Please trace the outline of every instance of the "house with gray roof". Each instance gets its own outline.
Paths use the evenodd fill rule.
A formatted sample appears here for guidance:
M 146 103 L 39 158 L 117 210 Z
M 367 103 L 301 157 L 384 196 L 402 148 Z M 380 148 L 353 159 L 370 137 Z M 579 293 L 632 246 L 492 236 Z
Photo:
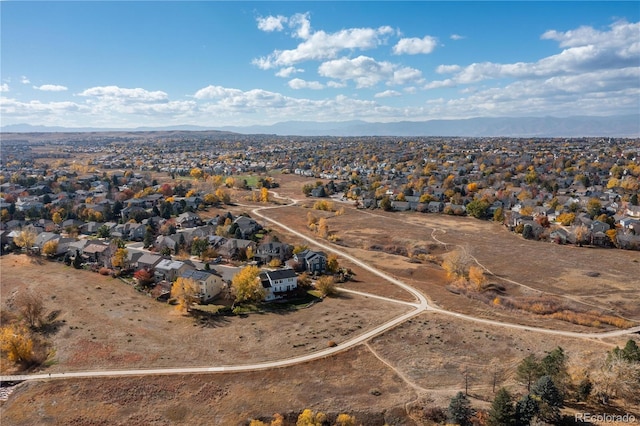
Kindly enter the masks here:
M 225 285 L 222 277 L 216 273 L 193 269 L 186 269 L 178 275 L 183 278 L 192 279 L 197 285 L 199 289 L 199 293 L 198 296 L 201 302 L 207 302 L 219 295 L 222 291 Z
M 265 301 L 271 301 L 284 298 L 286 294 L 296 289 L 297 287 L 297 275 L 293 269 L 279 269 L 277 270 L 270 270 L 264 271 L 259 274 L 259 278 L 266 293 L 265 297 Z

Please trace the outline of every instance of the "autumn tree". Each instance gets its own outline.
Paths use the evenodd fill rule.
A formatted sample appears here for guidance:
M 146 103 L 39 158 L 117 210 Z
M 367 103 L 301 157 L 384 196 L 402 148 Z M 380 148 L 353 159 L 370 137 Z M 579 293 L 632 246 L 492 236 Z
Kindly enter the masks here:
M 279 268 L 281 265 L 282 267 L 282 261 L 278 258 L 273 258 L 270 262 L 269 260 L 268 266 L 271 268 Z
M 63 222 L 63 219 L 60 213 L 58 212 L 54 212 L 52 216 L 52 221 L 57 225 L 58 225 Z
M 152 271 L 143 268 L 135 272 L 133 276 L 137 280 L 140 285 L 144 286 L 148 286 L 154 282 L 154 275 Z
M 122 269 L 127 267 L 128 253 L 127 249 L 123 248 L 118 248 L 113 255 L 111 259 L 111 263 L 114 268 L 117 268 Z
M 57 254 L 58 246 L 58 240 L 54 239 L 53 239 L 44 243 L 43 247 L 42 248 L 41 253 L 46 256 L 51 257 L 55 256 Z
M 327 420 L 326 416 L 323 412 L 319 412 L 315 413 L 309 409 L 305 409 L 298 417 L 296 424 L 296 426 L 323 426 Z
M 482 267 L 475 265 L 469 266 L 468 274 L 470 282 L 472 283 L 477 291 L 482 291 L 483 287 L 487 280 L 484 271 Z
M 33 330 L 43 325 L 45 308 L 44 305 L 44 301 L 40 294 L 30 290 L 23 290 L 16 295 L 15 305 L 22 316 L 27 323 Z
M 337 255 L 332 253 L 328 255 L 327 260 L 327 271 L 334 274 L 338 272 L 340 268 Z
M 262 187 L 260 190 L 260 201 L 264 203 L 268 203 L 269 201 L 269 192 L 267 188 L 266 187 Z
M 342 413 L 337 416 L 335 425 L 338 426 L 356 426 L 356 420 L 355 416 L 347 415 L 349 414 Z
M 564 226 L 568 226 L 572 224 L 576 217 L 577 216 L 573 213 L 562 213 L 555 219 L 559 222 Z
M 587 242 L 587 239 L 590 232 L 588 228 L 583 224 L 581 224 L 575 228 L 576 243 L 581 247 L 582 247 L 583 243 Z
M 316 230 L 317 234 L 320 238 L 327 238 L 329 234 L 329 229 L 328 224 L 326 218 L 320 218 L 318 222 Z
M 181 312 L 189 312 L 193 304 L 199 300 L 199 296 L 200 290 L 198 285 L 195 280 L 188 278 L 178 277 L 172 286 L 170 295 L 177 303 L 177 309 Z
M 457 249 L 448 253 L 443 256 L 442 267 L 446 271 L 449 278 L 453 280 L 466 277 L 469 266 L 471 264 L 472 260 L 466 251 L 462 249 Z
M 307 289 L 311 287 L 311 279 L 308 273 L 304 272 L 298 276 L 297 282 L 297 286 L 304 289 Z
M 254 302 L 263 300 L 266 294 L 259 277 L 260 270 L 257 266 L 249 265 L 240 270 L 233 278 L 231 284 L 235 298 L 235 303 Z
M 316 281 L 315 288 L 320 292 L 323 297 L 335 295 L 337 293 L 337 289 L 334 277 L 332 276 L 322 276 Z
M 380 201 L 380 202 L 379 206 L 385 211 L 390 211 L 392 210 L 392 206 L 390 198 L 388 196 L 384 196 Z
M 31 228 L 27 228 L 22 230 L 15 236 L 13 241 L 15 245 L 19 247 L 28 251 L 32 248 L 34 244 L 36 239 L 36 235 L 35 231 Z
M 195 167 L 190 170 L 190 176 L 197 180 L 201 179 L 203 176 L 203 172 L 201 168 Z
M 218 200 L 219 200 L 225 204 L 229 204 L 231 202 L 231 198 L 229 192 L 220 187 L 221 188 L 216 189 L 215 194 Z
M 28 365 L 32 363 L 35 358 L 33 349 L 34 343 L 27 328 L 18 324 L 12 324 L 1 327 L 0 330 L 0 349 L 6 356 L 8 360 L 19 364 Z

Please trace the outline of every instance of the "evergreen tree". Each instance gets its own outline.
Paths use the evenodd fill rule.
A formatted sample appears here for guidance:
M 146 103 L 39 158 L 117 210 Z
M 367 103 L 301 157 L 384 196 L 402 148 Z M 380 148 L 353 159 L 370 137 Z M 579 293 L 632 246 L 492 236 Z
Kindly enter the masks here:
M 489 414 L 488 426 L 506 426 L 515 425 L 515 409 L 511 395 L 505 388 L 501 388 L 497 393 L 493 401 Z
M 534 355 L 530 353 L 530 355 L 523 359 L 517 368 L 516 373 L 518 380 L 523 383 L 526 384 L 528 393 L 531 389 L 531 384 L 535 382 L 539 378 L 541 374 L 541 369 L 540 364 Z
M 147 248 L 153 245 L 154 239 L 154 235 L 150 226 L 147 226 L 145 232 L 143 243 L 144 243 L 144 247 Z
M 539 398 L 539 409 L 538 416 L 543 420 L 551 423 L 556 422 L 560 419 L 560 410 L 564 405 L 564 400 L 562 395 L 550 376 L 545 375 L 536 382 L 532 388 L 531 394 Z
M 538 402 L 530 395 L 525 395 L 516 403 L 515 408 L 515 422 L 516 426 L 529 426 L 532 420 L 537 414 L 539 409 Z
M 472 426 L 471 419 L 473 415 L 473 410 L 470 405 L 470 402 L 463 392 L 458 392 L 451 400 L 448 409 L 448 421 L 461 426 Z
M 82 266 L 82 258 L 79 251 L 80 250 L 76 250 L 76 254 L 73 260 L 72 264 L 75 269 L 80 269 Z

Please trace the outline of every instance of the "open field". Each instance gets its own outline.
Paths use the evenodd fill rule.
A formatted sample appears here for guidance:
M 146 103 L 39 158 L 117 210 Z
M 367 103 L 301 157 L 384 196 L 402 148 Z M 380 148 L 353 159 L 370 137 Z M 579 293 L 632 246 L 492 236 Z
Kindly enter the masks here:
M 489 281 L 505 287 L 506 294 L 517 297 L 542 297 L 553 296 L 572 308 L 586 311 L 595 310 L 636 321 L 640 320 L 640 309 L 637 291 L 640 281 L 636 272 L 640 269 L 636 252 L 613 250 L 581 248 L 525 240 L 507 231 L 498 224 L 473 219 L 415 213 L 409 214 L 359 211 L 349 208 L 341 216 L 297 206 L 266 210 L 266 214 L 312 236 L 306 225 L 308 212 L 318 217 L 326 217 L 330 232 L 335 232 L 340 238 L 339 245 L 341 249 L 401 279 L 419 289 L 439 306 L 459 312 L 524 324 L 583 331 L 585 327 L 525 313 L 514 318 L 513 312 L 492 307 L 485 303 L 454 294 L 446 289 L 448 282 L 442 268 L 432 262 L 412 263 L 407 257 L 382 251 L 422 248 L 436 259 L 460 245 L 496 276 L 489 276 Z M 398 288 L 386 283 L 373 286 L 366 281 L 345 284 L 349 287 L 389 297 L 397 297 Z M 598 272 L 598 277 L 589 277 L 586 272 Z M 598 262 L 593 262 L 593 256 L 597 253 Z
M 558 346 L 562 346 L 572 362 L 587 360 L 595 365 L 614 344 L 623 345 L 625 339 L 585 340 L 510 331 L 500 327 L 480 326 L 432 313 L 426 313 L 375 338 L 369 343 L 331 357 L 299 365 L 266 371 L 231 374 L 135 377 L 31 382 L 20 386 L 1 408 L 2 418 L 14 425 L 51 424 L 102 424 L 143 425 L 149 424 L 230 425 L 245 424 L 251 418 L 267 418 L 277 411 L 292 421 L 303 408 L 325 411 L 334 415 L 340 412 L 349 412 L 365 425 L 404 425 L 425 424 L 417 420 L 422 407 L 447 406 L 450 396 L 464 388 L 463 369 L 470 370 L 469 391 L 475 406 L 487 407 L 486 400 L 492 398 L 493 374 L 498 374 L 497 386 L 506 386 L 514 393 L 524 393 L 525 387 L 514 380 L 513 370 L 516 364 L 529 353 L 540 355 Z M 640 414 L 640 407 L 623 407 L 627 412 Z M 75 401 L 71 410 L 66 401 Z
M 172 306 L 156 301 L 119 280 L 45 261 L 34 265 L 25 255 L 10 255 L 1 257 L 3 303 L 10 303 L 13 294 L 23 288 L 30 288 L 42 293 L 48 310 L 61 310 L 57 320 L 61 322 L 60 330 L 51 337 L 55 351 L 55 364 L 46 371 L 103 370 L 121 368 L 146 368 L 180 366 L 240 365 L 264 361 L 284 359 L 326 348 L 329 341 L 339 343 L 405 312 L 407 308 L 400 305 L 353 295 L 326 299 L 306 309 L 270 314 L 253 314 L 246 317 L 221 317 L 207 326 L 196 325 L 195 321 L 176 312 Z

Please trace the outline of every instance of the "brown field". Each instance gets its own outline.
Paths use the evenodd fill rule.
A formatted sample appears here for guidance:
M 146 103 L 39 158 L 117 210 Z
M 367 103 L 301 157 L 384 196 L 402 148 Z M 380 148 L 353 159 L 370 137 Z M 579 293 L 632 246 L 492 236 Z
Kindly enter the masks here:
M 572 361 L 594 368 L 608 350 L 629 338 L 578 339 L 478 324 L 431 312 L 425 313 L 354 348 L 329 358 L 284 368 L 246 373 L 39 381 L 20 385 L 0 409 L 2 421 L 14 425 L 49 424 L 204 424 L 228 425 L 245 424 L 252 418 L 266 418 L 279 411 L 292 421 L 304 407 L 329 413 L 349 412 L 365 425 L 425 424 L 418 420 L 421 406 L 446 406 L 450 397 L 464 386 L 462 369 L 472 370 L 469 391 L 475 406 L 485 406 L 492 397 L 492 376 L 499 373 L 499 382 L 517 394 L 525 391 L 513 378 L 514 367 L 529 353 L 541 354 L 561 345 Z M 48 262 L 34 263 L 23 254 L 0 257 L 2 303 L 7 305 L 17 288 L 31 287 L 45 294 L 48 310 L 60 309 L 61 328 L 51 337 L 57 362 L 45 370 L 53 372 L 110 369 L 244 364 L 286 358 L 326 348 L 329 340 L 340 342 L 407 311 L 405 306 L 353 295 L 327 299 L 309 308 L 283 314 L 253 314 L 245 318 L 228 317 L 203 327 L 118 280 Z M 514 297 L 557 297 L 577 309 L 597 309 L 640 322 L 638 253 L 618 250 L 598 250 L 527 241 L 492 223 L 448 216 L 357 211 L 348 204 L 343 216 L 313 210 L 315 216 L 327 216 L 330 230 L 341 238 L 336 246 L 418 288 L 440 307 L 485 318 L 571 331 L 592 331 L 596 329 L 540 316 L 502 309 L 448 291 L 444 272 L 435 262 L 411 263 L 407 257 L 372 249 L 424 248 L 435 260 L 459 244 L 492 274 L 489 281 L 499 283 Z M 410 294 L 343 260 L 340 265 L 353 268 L 356 275 L 345 287 L 402 300 L 413 300 Z M 306 234 L 307 207 L 287 207 L 266 211 L 269 215 Z M 301 187 L 306 180 L 290 175 L 279 175 L 279 193 L 302 199 Z M 292 245 L 305 242 L 266 224 Z M 640 418 L 640 407 L 622 407 Z M 236 206 L 229 209 L 250 212 L 250 207 Z M 586 272 L 599 272 L 595 278 Z
M 56 363 L 48 368 L 49 372 L 154 367 L 237 365 L 289 358 L 326 348 L 330 340 L 339 343 L 405 312 L 407 308 L 397 304 L 350 295 L 326 299 L 305 309 L 269 314 L 254 314 L 244 317 L 222 317 L 206 326 L 199 325 L 191 318 L 181 315 L 170 305 L 159 302 L 137 291 L 120 280 L 46 261 L 35 264 L 24 255 L 9 255 L 1 258 L 3 303 L 10 303 L 13 294 L 23 288 L 33 289 L 43 295 L 48 310 L 59 310 L 60 329 L 53 337 Z

